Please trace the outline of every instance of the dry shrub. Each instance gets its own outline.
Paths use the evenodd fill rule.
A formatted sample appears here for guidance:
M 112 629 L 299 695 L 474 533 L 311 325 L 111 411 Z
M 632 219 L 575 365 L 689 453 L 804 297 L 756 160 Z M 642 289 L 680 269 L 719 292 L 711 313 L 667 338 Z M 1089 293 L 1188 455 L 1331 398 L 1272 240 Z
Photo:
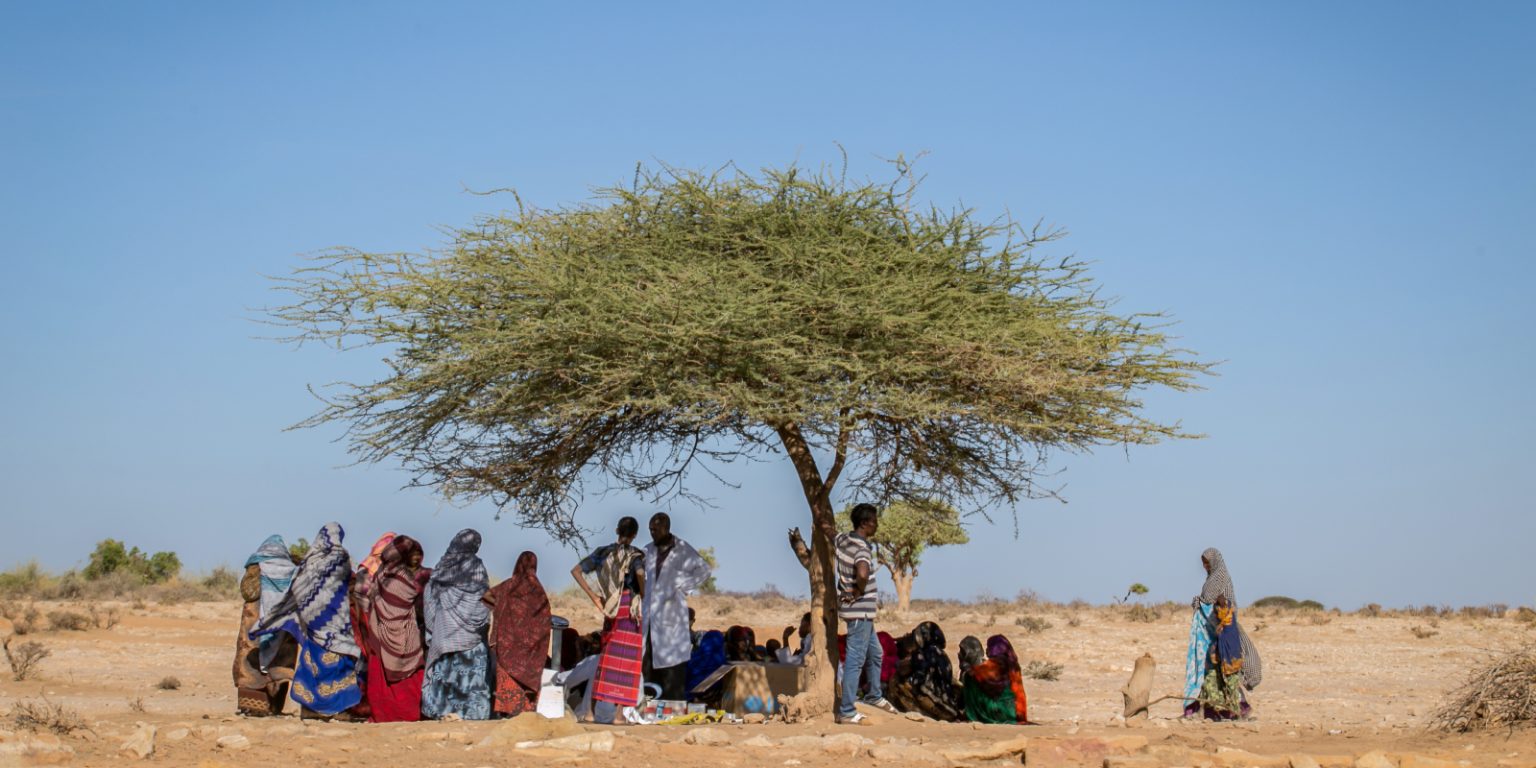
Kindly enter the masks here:
M 41 613 L 34 605 L 29 603 L 24 606 L 7 601 L 0 604 L 0 615 L 11 621 L 14 635 L 26 635 L 38 631 L 38 625 L 41 620 Z
M 160 690 L 174 691 L 179 689 L 182 685 L 181 681 L 176 676 L 168 676 L 161 679 L 157 685 Z
M 1504 617 L 1509 605 L 1500 603 L 1479 606 L 1463 606 L 1460 610 L 1460 615 L 1465 618 L 1478 619 L 1495 619 Z
M 146 712 L 146 708 L 145 703 L 142 697 L 136 697 L 127 701 L 130 710 L 137 713 L 142 713 Z
M 1442 731 L 1462 733 L 1493 728 L 1516 728 L 1529 726 L 1536 717 L 1536 645 L 1526 645 L 1497 657 L 1489 664 L 1471 675 L 1431 717 L 1431 727 Z
M 120 611 L 114 607 L 102 608 L 92 603 L 88 608 L 92 623 L 95 628 L 110 630 L 119 624 L 121 620 Z
M 1022 668 L 1022 675 L 1026 678 L 1047 681 L 1055 681 L 1059 679 L 1064 668 L 1062 664 L 1038 660 L 1032 660 Z
M 1536 610 L 1522 606 L 1517 610 L 1516 615 L 1517 620 L 1527 623 L 1536 623 Z
M 1080 627 L 1082 623 L 1082 621 L 1080 617 L 1076 615 L 1072 615 L 1067 621 L 1068 626 L 1075 628 Z
M 1357 615 L 1372 618 L 1380 617 L 1383 612 L 1381 604 L 1371 603 L 1363 607 L 1357 611 Z
M 84 730 L 86 726 L 84 721 L 78 713 L 59 704 L 55 704 L 44 698 L 37 700 L 19 700 L 13 707 L 11 717 L 16 728 L 33 732 L 46 731 L 61 735 L 67 735 L 77 730 Z
M 91 618 L 87 615 L 71 611 L 51 611 L 48 615 L 49 624 L 53 630 L 72 631 L 85 631 L 94 626 Z
M 1025 630 L 1029 634 L 1038 634 L 1052 627 L 1052 624 L 1047 620 L 1041 617 L 1033 616 L 1022 616 L 1016 618 L 1014 623 Z
M 1303 625 L 1320 626 L 1329 624 L 1333 618 L 1325 613 L 1309 611 L 1290 623 L 1298 626 Z
M 52 654 L 42 643 L 35 641 L 29 641 L 12 648 L 12 638 L 7 637 L 3 643 L 4 653 L 11 668 L 14 681 L 22 681 L 28 679 L 37 671 L 43 659 Z
M 1155 608 L 1149 606 L 1138 604 L 1130 605 L 1124 612 L 1124 616 L 1130 622 L 1151 623 L 1158 621 L 1162 618 L 1162 614 Z
M 1435 630 L 1426 628 L 1421 626 L 1415 625 L 1410 630 L 1418 639 L 1427 639 L 1435 636 L 1439 634 L 1439 632 Z

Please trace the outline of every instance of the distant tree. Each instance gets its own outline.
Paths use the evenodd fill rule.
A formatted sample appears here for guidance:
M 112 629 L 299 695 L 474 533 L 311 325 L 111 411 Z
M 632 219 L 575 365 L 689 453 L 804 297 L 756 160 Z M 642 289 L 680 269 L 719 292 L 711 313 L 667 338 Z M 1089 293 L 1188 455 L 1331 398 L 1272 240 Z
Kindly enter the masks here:
M 122 542 L 110 538 L 97 543 L 82 574 L 88 580 L 97 580 L 112 574 L 121 572 L 128 573 L 147 583 L 160 583 L 175 578 L 179 573 L 181 566 L 178 556 L 173 552 L 157 552 L 151 555 L 144 553 L 136 547 L 129 548 Z
M 1191 435 L 1142 414 L 1142 393 L 1149 389 L 1190 390 L 1208 366 L 1171 344 L 1159 315 L 1116 314 L 1079 262 L 1036 253 L 1061 233 L 916 203 L 919 177 L 899 158 L 889 180 L 855 181 L 833 170 L 768 169 L 756 175 L 730 167 L 714 173 L 637 169 L 632 184 L 600 190 L 591 204 L 555 209 L 525 207 L 452 230 L 451 246 L 424 253 L 326 252 L 282 281 L 292 303 L 270 310 L 273 322 L 294 330 L 287 340 L 348 348 L 377 347 L 389 366 L 377 380 L 339 384 L 304 427 L 341 422 L 360 462 L 400 461 L 420 484 L 462 501 L 485 499 L 520 522 L 568 539 L 582 535 L 576 519 L 586 481 L 629 488 L 653 498 L 691 497 L 690 472 L 702 464 L 781 452 L 794 469 L 811 517 L 810 609 L 825 641 L 808 658 L 810 694 L 794 702 L 791 715 L 824 712 L 832 702 L 836 630 L 831 543 L 837 527 L 831 494 L 842 480 L 870 500 L 930 499 L 978 508 L 1056 495 L 1040 481 L 1053 451 L 1152 443 Z
M 302 561 L 310 549 L 310 544 L 307 539 L 301 537 L 294 543 L 289 546 L 290 558 L 296 563 Z
M 895 501 L 880 512 L 878 529 L 873 541 L 876 546 L 876 560 L 890 572 L 896 591 L 897 609 L 903 612 L 910 610 L 912 584 L 917 575 L 922 554 L 927 548 L 968 543 L 969 539 L 955 508 L 942 502 L 927 500 Z M 851 528 L 850 515 L 852 506 L 847 506 L 839 514 L 839 526 L 843 531 Z
M 117 571 L 127 568 L 130 563 L 129 551 L 123 542 L 110 538 L 99 542 L 89 557 L 89 561 L 83 572 L 84 577 L 88 580 L 97 580 Z
M 718 588 L 716 577 L 713 571 L 718 567 L 718 560 L 713 547 L 707 547 L 698 550 L 699 555 L 710 567 L 712 571 L 711 575 L 700 585 L 699 592 L 703 594 L 718 594 Z
M 1148 594 L 1149 590 L 1144 584 L 1137 582 L 1130 585 L 1126 594 L 1122 597 L 1115 600 L 1115 604 L 1123 604 L 1129 601 L 1133 597 L 1139 597 Z

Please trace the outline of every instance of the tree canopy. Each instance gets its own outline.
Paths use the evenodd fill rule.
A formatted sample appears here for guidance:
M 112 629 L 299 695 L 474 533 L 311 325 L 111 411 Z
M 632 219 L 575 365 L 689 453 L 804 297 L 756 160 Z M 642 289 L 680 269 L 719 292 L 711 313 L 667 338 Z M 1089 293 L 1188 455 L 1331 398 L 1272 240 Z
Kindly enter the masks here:
M 791 168 L 749 173 L 639 169 L 631 186 L 600 189 L 590 204 L 554 209 L 523 206 L 455 230 L 449 248 L 422 253 L 324 252 L 283 283 L 297 301 L 273 311 L 276 321 L 297 330 L 292 340 L 387 348 L 388 374 L 374 381 L 344 384 L 306 424 L 343 422 L 353 451 L 364 461 L 399 460 L 423 483 L 460 499 L 489 498 L 523 522 L 571 536 L 584 481 L 595 476 L 644 492 L 687 494 L 685 475 L 703 459 L 726 459 L 782 446 L 780 431 L 834 458 L 854 457 L 852 483 L 865 497 L 1013 502 L 1050 492 L 1036 483 L 1048 449 L 1077 450 L 1110 443 L 1148 443 L 1182 435 L 1178 427 L 1143 418 L 1137 393 L 1152 386 L 1188 390 L 1205 366 L 1169 344 L 1156 315 L 1115 315 L 1077 261 L 1035 258 L 1035 249 L 1060 233 L 914 203 L 917 179 L 900 163 L 889 182 L 853 182 L 842 175 Z

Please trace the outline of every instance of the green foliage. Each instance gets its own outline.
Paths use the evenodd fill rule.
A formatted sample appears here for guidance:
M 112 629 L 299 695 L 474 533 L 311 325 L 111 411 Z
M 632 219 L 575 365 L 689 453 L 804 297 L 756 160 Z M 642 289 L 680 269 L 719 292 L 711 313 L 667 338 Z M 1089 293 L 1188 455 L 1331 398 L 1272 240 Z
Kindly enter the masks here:
M 958 512 L 950 505 L 933 500 L 896 501 L 880 511 L 878 528 L 872 542 L 876 545 L 876 559 L 894 573 L 907 574 L 915 573 L 924 551 L 929 547 L 969 543 L 968 533 L 960 523 Z M 839 512 L 839 526 L 841 530 L 851 529 L 851 505 Z
M 1138 583 L 1133 583 L 1128 590 L 1128 594 L 1139 596 L 1143 596 L 1149 592 L 1149 590 L 1144 584 Z
M 1255 601 L 1251 605 L 1251 607 L 1299 610 L 1324 610 L 1325 606 L 1316 600 L 1298 600 L 1285 596 L 1268 596 Z
M 296 563 L 302 561 L 309 551 L 311 546 L 307 539 L 301 537 L 294 543 L 288 546 L 291 559 Z
M 97 544 L 83 573 L 84 578 L 88 581 L 96 581 L 118 574 L 128 574 L 150 584 L 168 582 L 179 574 L 181 566 L 178 556 L 173 552 L 157 552 L 151 555 L 140 551 L 137 547 L 128 548 L 124 543 L 113 539 L 106 539 Z
M 600 189 L 590 204 L 550 210 L 526 206 L 455 229 L 446 249 L 424 253 L 326 252 L 282 282 L 292 300 L 270 311 L 273 323 L 292 329 L 289 342 L 378 348 L 390 368 L 377 380 L 339 384 L 304 426 L 343 422 L 352 452 L 362 461 L 401 461 L 422 484 L 464 501 L 487 499 L 523 523 L 575 538 L 584 480 L 596 479 L 660 497 L 688 493 L 687 474 L 699 464 L 782 450 L 794 462 L 812 509 L 830 513 L 826 495 L 843 475 L 867 499 L 925 498 L 984 506 L 1055 494 L 1036 483 L 1052 450 L 1081 451 L 1100 445 L 1148 444 L 1191 435 L 1142 415 L 1141 393 L 1150 389 L 1190 390 L 1207 367 L 1170 343 L 1159 315 L 1115 314 L 1079 262 L 1038 253 L 1062 233 L 917 203 L 918 176 L 899 158 L 890 179 L 857 181 L 842 173 L 788 167 L 752 174 L 730 167 L 715 173 L 638 168 L 631 185 Z M 816 454 L 834 457 L 823 474 L 813 463 Z
M 719 592 L 718 587 L 714 573 L 718 566 L 718 561 L 713 547 L 709 547 L 698 550 L 699 555 L 711 568 L 711 575 L 703 582 L 699 588 L 700 594 L 715 594 Z

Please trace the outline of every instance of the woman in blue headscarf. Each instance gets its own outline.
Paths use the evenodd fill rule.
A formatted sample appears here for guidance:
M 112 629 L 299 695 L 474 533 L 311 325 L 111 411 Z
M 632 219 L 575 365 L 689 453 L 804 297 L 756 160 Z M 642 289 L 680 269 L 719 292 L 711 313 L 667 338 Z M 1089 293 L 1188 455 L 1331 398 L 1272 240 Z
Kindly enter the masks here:
M 290 688 L 290 696 L 301 704 L 301 716 L 330 718 L 344 713 L 362 700 L 362 691 L 358 684 L 358 647 L 354 638 L 348 605 L 348 595 L 352 574 L 351 558 L 342 545 L 344 533 L 339 523 L 332 522 L 322 528 L 294 576 L 290 588 L 270 614 L 263 617 L 249 633 L 253 640 L 280 633 L 289 635 L 299 646 L 299 659 Z
M 264 636 L 259 642 L 250 637 L 249 632 L 273 611 L 287 594 L 297 568 L 282 538 L 273 534 L 247 559 L 240 589 L 244 601 L 233 669 L 234 682 L 237 689 L 237 712 L 251 716 L 277 715 L 281 713 L 294 672 L 297 646 L 291 637 L 281 633 Z

